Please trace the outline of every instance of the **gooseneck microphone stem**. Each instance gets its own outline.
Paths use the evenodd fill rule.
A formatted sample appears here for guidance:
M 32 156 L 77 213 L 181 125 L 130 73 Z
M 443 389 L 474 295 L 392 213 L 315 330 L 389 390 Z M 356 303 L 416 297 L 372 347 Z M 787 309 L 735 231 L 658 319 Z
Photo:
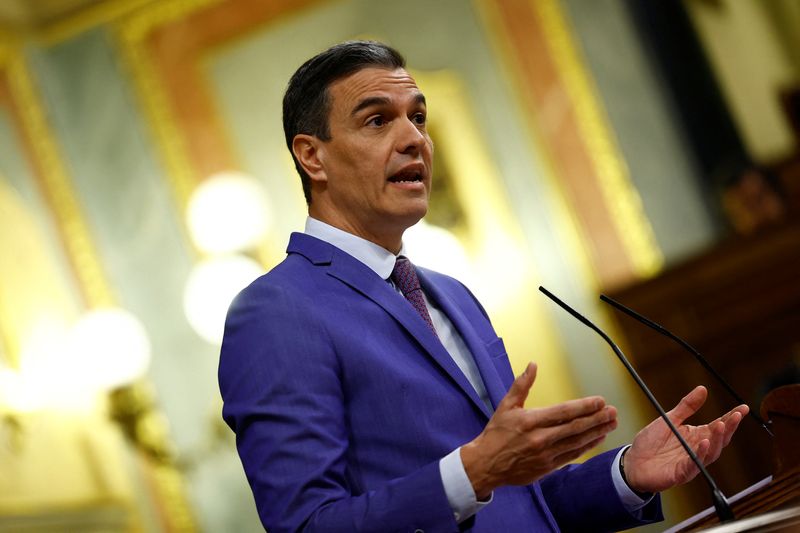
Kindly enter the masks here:
M 727 500 L 714 481 L 702 463 L 669 418 L 667 414 L 618 346 L 611 339 L 605 332 L 542 286 L 540 286 L 539 290 L 578 320 L 601 336 L 609 345 L 664 421 L 692 460 L 698 468 L 708 484 L 712 494 L 713 504 L 720 522 L 727 522 L 735 520 L 735 516 Z
M 727 382 L 695 348 L 685 341 L 662 326 L 621 303 L 605 295 L 600 295 L 600 299 L 635 319 L 641 323 L 653 329 L 676 342 L 693 355 L 696 359 L 727 391 L 739 404 L 748 404 Z M 760 424 L 771 437 L 775 436 L 768 426 L 768 422 L 766 422 L 757 414 L 755 410 L 749 409 L 749 415 Z

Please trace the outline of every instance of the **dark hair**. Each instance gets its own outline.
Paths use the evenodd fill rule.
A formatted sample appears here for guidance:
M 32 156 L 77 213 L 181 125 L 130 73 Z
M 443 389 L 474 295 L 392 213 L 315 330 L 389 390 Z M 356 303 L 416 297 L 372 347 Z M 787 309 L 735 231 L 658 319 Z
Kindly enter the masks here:
M 289 82 L 283 101 L 283 124 L 286 143 L 301 179 L 303 190 L 307 203 L 311 203 L 310 178 L 303 169 L 292 150 L 293 138 L 299 134 L 310 134 L 326 142 L 330 137 L 330 130 L 328 122 L 330 107 L 329 87 L 334 82 L 367 67 L 383 67 L 389 69 L 404 68 L 405 60 L 401 54 L 387 45 L 373 41 L 348 41 L 336 45 L 308 60 L 294 73 Z

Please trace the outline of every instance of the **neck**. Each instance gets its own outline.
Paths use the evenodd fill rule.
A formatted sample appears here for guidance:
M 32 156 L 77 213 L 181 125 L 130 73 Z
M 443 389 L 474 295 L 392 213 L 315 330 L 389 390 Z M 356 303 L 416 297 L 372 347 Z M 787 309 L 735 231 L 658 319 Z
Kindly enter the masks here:
M 401 230 L 379 232 L 374 230 L 376 225 L 356 223 L 340 216 L 333 216 L 321 210 L 315 209 L 313 203 L 309 208 L 309 216 L 336 228 L 369 241 L 385 249 L 394 254 L 398 254 L 402 246 L 402 238 L 405 228 Z

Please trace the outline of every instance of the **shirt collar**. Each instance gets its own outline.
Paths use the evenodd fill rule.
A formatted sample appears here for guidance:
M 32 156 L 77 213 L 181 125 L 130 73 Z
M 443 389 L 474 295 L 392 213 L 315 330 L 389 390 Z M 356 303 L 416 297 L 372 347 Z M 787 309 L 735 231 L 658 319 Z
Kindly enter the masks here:
M 383 279 L 388 279 L 393 271 L 397 256 L 384 248 L 372 242 L 332 226 L 309 216 L 306 220 L 304 233 L 328 243 L 340 249 L 366 265 Z M 405 249 L 403 245 L 399 255 L 405 255 Z

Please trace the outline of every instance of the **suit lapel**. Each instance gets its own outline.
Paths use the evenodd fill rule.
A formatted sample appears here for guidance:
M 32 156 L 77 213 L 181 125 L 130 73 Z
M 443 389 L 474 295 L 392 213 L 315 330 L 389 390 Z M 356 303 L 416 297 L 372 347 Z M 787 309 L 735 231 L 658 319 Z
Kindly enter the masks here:
M 441 343 L 407 300 L 393 289 L 391 285 L 381 278 L 368 267 L 348 254 L 331 245 L 312 237 L 301 234 L 293 234 L 287 251 L 302 254 L 314 264 L 328 269 L 327 274 L 346 284 L 381 307 L 395 319 L 417 342 L 435 363 L 447 374 L 461 391 L 466 394 L 475 406 L 489 418 L 491 414 L 472 386 Z
M 477 334 L 473 325 L 469 322 L 461 308 L 452 297 L 431 281 L 429 277 L 418 268 L 418 274 L 423 289 L 430 298 L 435 301 L 445 313 L 456 328 L 472 354 L 482 378 L 492 404 L 496 408 L 499 403 L 505 395 L 506 389 L 497 373 L 492 360 L 486 348 L 486 344 Z

